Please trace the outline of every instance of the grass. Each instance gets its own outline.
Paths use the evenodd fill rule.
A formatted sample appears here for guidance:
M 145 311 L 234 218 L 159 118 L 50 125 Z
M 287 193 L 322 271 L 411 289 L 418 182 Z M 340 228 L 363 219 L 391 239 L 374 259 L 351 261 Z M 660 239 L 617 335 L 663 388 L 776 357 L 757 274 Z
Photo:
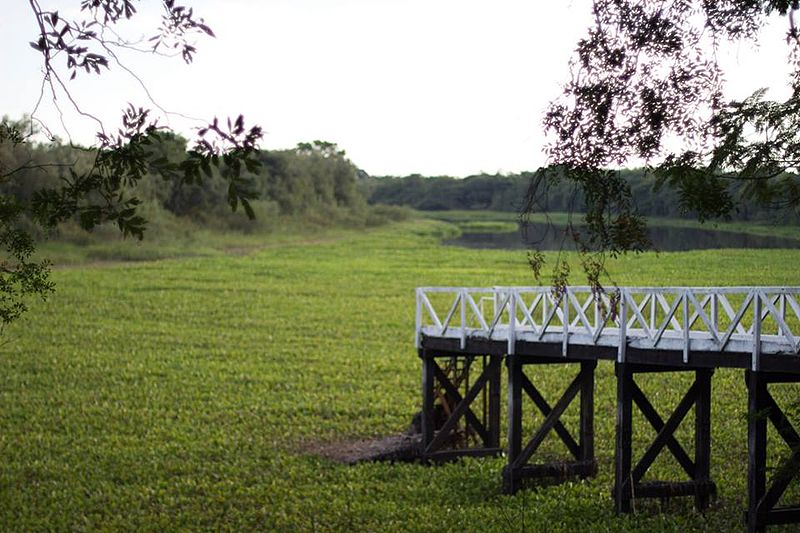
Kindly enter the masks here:
M 435 468 L 409 464 L 339 465 L 312 454 L 316 444 L 402 432 L 420 405 L 420 366 L 413 347 L 413 289 L 420 285 L 527 285 L 533 282 L 523 253 L 442 247 L 438 239 L 453 233 L 453 225 L 424 219 L 361 232 L 343 230 L 305 240 L 250 241 L 249 255 L 225 255 L 223 242 L 208 254 L 165 260 L 56 270 L 57 293 L 6 331 L 0 358 L 0 531 L 79 530 L 269 530 L 668 531 L 739 530 L 746 493 L 746 403 L 741 371 L 718 370 L 714 377 L 712 472 L 721 494 L 705 516 L 692 511 L 688 499 L 672 500 L 666 513 L 657 502 L 639 503 L 633 516 L 614 517 L 609 494 L 613 477 L 614 405 L 613 367 L 601 363 L 596 388 L 598 478 L 556 486 L 535 485 L 511 498 L 499 494 L 503 460 L 465 460 Z M 798 252 L 783 250 L 720 250 L 623 257 L 609 265 L 620 284 L 723 285 L 799 285 Z M 683 376 L 649 376 L 641 382 L 661 411 L 670 411 L 687 385 Z M 530 375 L 553 398 L 573 376 L 556 365 Z M 635 447 L 639 456 L 652 435 L 638 418 Z M 675 462 L 663 460 L 654 467 L 661 474 L 677 477 Z M 550 436 L 544 454 L 562 453 Z M 575 412 L 567 411 L 567 424 L 575 424 Z M 75 260 L 92 259 L 75 251 Z

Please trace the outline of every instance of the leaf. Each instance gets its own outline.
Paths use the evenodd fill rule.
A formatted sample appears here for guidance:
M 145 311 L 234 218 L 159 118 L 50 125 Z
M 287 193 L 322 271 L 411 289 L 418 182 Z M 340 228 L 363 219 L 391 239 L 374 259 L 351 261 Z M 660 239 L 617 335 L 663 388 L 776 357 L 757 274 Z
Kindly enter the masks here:
M 202 23 L 198 23 L 197 26 L 204 32 L 208 35 L 215 38 L 216 36 L 212 30 L 206 25 Z
M 249 201 L 245 198 L 241 198 L 241 203 L 248 218 L 248 219 L 253 220 L 255 219 L 255 214 Z

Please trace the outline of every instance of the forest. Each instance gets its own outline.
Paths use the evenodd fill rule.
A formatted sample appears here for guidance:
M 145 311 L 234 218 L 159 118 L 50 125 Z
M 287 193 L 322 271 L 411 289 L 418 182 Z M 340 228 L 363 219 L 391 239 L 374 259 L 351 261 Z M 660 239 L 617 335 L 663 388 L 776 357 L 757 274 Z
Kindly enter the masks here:
M 176 227 L 200 227 L 223 231 L 233 230 L 249 233 L 272 230 L 288 219 L 305 226 L 326 227 L 335 226 L 364 227 L 407 218 L 411 209 L 423 211 L 480 210 L 519 212 L 535 175 L 534 171 L 511 174 L 480 174 L 462 178 L 443 176 L 426 177 L 418 174 L 401 177 L 371 177 L 347 157 L 346 152 L 334 143 L 317 140 L 301 143 L 291 149 L 259 151 L 260 168 L 243 175 L 255 219 L 250 221 L 241 210 L 231 212 L 226 182 L 210 174 L 198 183 L 183 184 L 149 173 L 126 193 L 139 199 L 150 235 L 174 232 Z M 85 171 L 94 159 L 94 150 L 64 144 L 57 141 L 14 146 L 9 143 L 0 143 L 0 159 L 7 168 L 18 169 L 11 178 L 0 183 L 0 194 L 23 204 L 33 204 L 42 190 L 56 190 L 75 173 Z M 667 218 L 691 218 L 697 215 L 682 209 L 679 193 L 666 187 L 658 189 L 653 178 L 643 169 L 624 169 L 619 173 L 630 185 L 635 201 L 644 216 Z M 570 180 L 552 182 L 536 208 L 550 212 L 583 212 L 583 199 Z M 800 223 L 800 217 L 795 210 L 777 210 L 752 202 L 742 204 L 732 215 L 732 220 L 794 224 Z M 173 133 L 160 133 L 149 147 L 151 160 L 162 158 L 178 162 L 189 149 L 187 139 Z M 76 222 L 61 225 L 56 233 L 47 236 L 69 240 L 85 239 Z M 43 237 L 41 226 L 23 218 L 21 224 L 39 238 Z M 95 229 L 95 235 L 113 237 L 117 231 L 108 224 Z
M 347 158 L 346 153 L 333 143 L 318 140 L 299 144 L 294 149 L 259 151 L 260 167 L 242 175 L 255 219 L 251 221 L 240 208 L 234 212 L 230 210 L 228 184 L 215 176 L 217 169 L 211 169 L 199 182 L 188 184 L 164 178 L 151 171 L 134 185 L 124 189 L 125 195 L 137 198 L 140 211 L 147 221 L 146 234 L 174 232 L 175 225 L 199 227 L 222 231 L 233 230 L 248 232 L 270 230 L 283 220 L 289 219 L 307 226 L 340 226 L 355 227 L 372 226 L 407 217 L 408 209 L 368 205 L 359 181 L 364 174 Z M 12 175 L 0 184 L 0 194 L 9 201 L 26 206 L 34 205 L 43 191 L 57 191 L 94 163 L 95 150 L 56 141 L 15 145 L 9 142 L 0 142 L 0 161 L 5 169 L 14 169 Z M 149 146 L 149 160 L 179 161 L 184 158 L 188 148 L 186 139 L 173 133 L 160 133 Z M 82 239 L 75 214 L 75 223 L 62 224 L 49 238 Z M 27 215 L 21 217 L 20 223 L 35 236 L 42 239 L 44 230 Z M 107 224 L 93 229 L 95 235 L 115 236 L 117 230 Z
M 363 185 L 370 203 L 410 207 L 415 209 L 432 211 L 455 210 L 467 210 L 520 211 L 535 173 L 531 171 L 512 174 L 480 174 L 462 178 L 442 176 L 426 177 L 416 174 L 403 177 L 365 177 Z M 679 193 L 667 187 L 658 188 L 654 179 L 644 168 L 619 170 L 620 176 L 630 184 L 635 203 L 644 216 L 666 218 L 697 218 L 696 213 L 682 210 Z M 540 196 L 538 210 L 552 212 L 582 212 L 584 207 L 583 198 L 572 181 L 562 180 L 550 185 L 544 196 Z M 800 223 L 800 218 L 796 210 L 770 208 L 770 204 L 760 204 L 756 202 L 741 202 L 731 216 L 730 220 L 796 224 Z M 730 187 L 735 198 L 747 184 L 731 181 Z

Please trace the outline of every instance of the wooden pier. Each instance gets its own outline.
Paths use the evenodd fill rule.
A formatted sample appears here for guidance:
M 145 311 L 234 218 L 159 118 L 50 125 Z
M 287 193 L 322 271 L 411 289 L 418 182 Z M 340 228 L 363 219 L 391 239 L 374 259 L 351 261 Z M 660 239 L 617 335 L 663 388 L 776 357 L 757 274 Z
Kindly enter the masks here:
M 698 288 L 626 287 L 610 294 L 596 293 L 585 287 L 568 287 L 559 295 L 544 287 L 495 287 L 491 288 L 427 287 L 416 291 L 416 345 L 423 365 L 422 454 L 428 461 L 445 460 L 463 456 L 498 455 L 505 450 L 508 461 L 503 473 L 503 492 L 515 493 L 525 478 L 591 477 L 598 471 L 594 450 L 594 373 L 599 360 L 615 364 L 617 413 L 616 422 L 614 505 L 617 513 L 630 513 L 634 499 L 693 496 L 696 508 L 703 511 L 716 491 L 711 470 L 711 388 L 715 368 L 743 368 L 748 395 L 748 506 L 744 515 L 748 531 L 761 531 L 771 524 L 800 523 L 800 506 L 778 507 L 778 501 L 794 478 L 800 461 L 800 436 L 768 390 L 770 384 L 800 382 L 800 288 L 768 287 Z M 673 412 L 662 418 L 635 380 L 637 375 L 656 372 L 688 372 L 695 378 Z M 536 386 L 536 369 L 545 364 L 573 364 L 574 378 L 553 405 Z M 767 484 L 767 427 L 770 422 L 793 452 L 789 461 Z M 653 462 L 665 450 L 670 452 L 687 476 L 684 480 L 641 481 Z M 658 435 L 636 462 L 632 454 L 633 417 L 634 405 Z M 537 450 L 550 432 L 557 434 L 571 456 L 557 462 L 535 462 Z M 523 397 L 529 398 L 545 419 L 532 435 L 523 435 Z M 694 447 L 686 450 L 674 433 L 694 406 Z M 501 373 L 503 361 L 507 368 L 507 445 L 501 448 Z M 579 402 L 578 434 L 572 434 L 560 419 L 572 402 Z

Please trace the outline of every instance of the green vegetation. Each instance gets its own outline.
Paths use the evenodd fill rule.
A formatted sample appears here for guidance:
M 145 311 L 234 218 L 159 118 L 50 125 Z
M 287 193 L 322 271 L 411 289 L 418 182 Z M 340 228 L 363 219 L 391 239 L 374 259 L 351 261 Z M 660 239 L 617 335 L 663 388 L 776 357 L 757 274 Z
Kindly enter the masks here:
M 691 219 L 652 217 L 648 219 L 650 227 L 673 227 L 701 229 L 800 239 L 800 226 L 764 222 L 760 223 L 748 222 L 708 222 L 702 223 Z M 518 213 L 506 211 L 483 211 L 449 210 L 418 213 L 422 216 L 455 224 L 464 231 L 478 232 L 475 228 L 483 227 L 485 232 L 493 232 L 512 231 L 516 230 L 519 217 Z M 558 225 L 563 225 L 568 221 L 569 215 L 563 212 L 554 212 L 546 214 L 534 214 L 529 217 L 530 222 L 551 222 Z M 497 227 L 502 229 L 493 229 L 493 225 Z
M 264 530 L 675 531 L 738 530 L 745 501 L 746 403 L 741 371 L 719 370 L 714 377 L 712 470 L 720 496 L 706 516 L 692 512 L 688 498 L 670 501 L 664 513 L 657 502 L 641 502 L 631 517 L 614 517 L 609 494 L 613 477 L 614 385 L 612 365 L 600 364 L 596 391 L 598 478 L 556 486 L 535 485 L 511 498 L 499 494 L 503 459 L 462 461 L 439 467 L 404 464 L 339 465 L 313 454 L 318 445 L 403 431 L 419 405 L 419 363 L 412 344 L 414 287 L 421 285 L 463 285 L 530 284 L 533 280 L 523 253 L 442 247 L 438 240 L 456 231 L 450 223 L 416 220 L 362 231 L 334 230 L 300 239 L 242 237 L 248 255 L 225 254 L 223 245 L 200 257 L 55 270 L 56 294 L 7 330 L 0 363 L 0 530 Z M 631 256 L 608 262 L 620 284 L 799 285 L 798 251 L 723 251 Z M 670 411 L 687 385 L 683 376 L 649 376 L 641 381 L 661 410 Z M 567 384 L 572 372 L 555 366 L 531 375 L 552 396 Z M 639 453 L 652 435 L 640 417 L 635 444 Z M 665 459 L 655 465 L 659 473 L 676 477 L 679 468 Z M 557 454 L 561 448 L 549 439 L 542 453 Z M 575 412 L 567 411 L 567 424 L 575 423 Z M 88 259 L 72 250 L 73 261 Z M 690 428 L 679 435 L 688 443 Z
M 375 177 L 363 179 L 360 185 L 371 203 L 405 206 L 430 212 L 438 218 L 441 213 L 454 210 L 467 210 L 472 212 L 491 211 L 506 211 L 515 215 L 522 210 L 528 190 L 535 175 L 532 171 L 517 174 L 501 175 L 476 175 L 461 179 L 443 176 L 429 177 L 414 175 L 403 177 Z M 689 222 L 697 220 L 697 211 L 687 211 L 681 197 L 675 189 L 664 187 L 654 193 L 655 179 L 642 169 L 622 169 L 617 176 L 630 187 L 632 198 L 639 212 L 652 219 L 685 219 Z M 584 198 L 574 183 L 566 179 L 554 179 L 547 184 L 547 190 L 530 212 L 532 218 L 543 217 L 544 212 L 568 212 L 583 213 L 585 206 Z M 744 203 L 729 213 L 731 221 L 771 223 L 798 225 L 800 218 L 794 210 L 779 210 L 772 206 L 754 202 Z M 744 195 L 745 184 L 735 183 L 730 186 L 732 195 Z M 724 217 L 707 217 L 716 221 L 722 221 Z

